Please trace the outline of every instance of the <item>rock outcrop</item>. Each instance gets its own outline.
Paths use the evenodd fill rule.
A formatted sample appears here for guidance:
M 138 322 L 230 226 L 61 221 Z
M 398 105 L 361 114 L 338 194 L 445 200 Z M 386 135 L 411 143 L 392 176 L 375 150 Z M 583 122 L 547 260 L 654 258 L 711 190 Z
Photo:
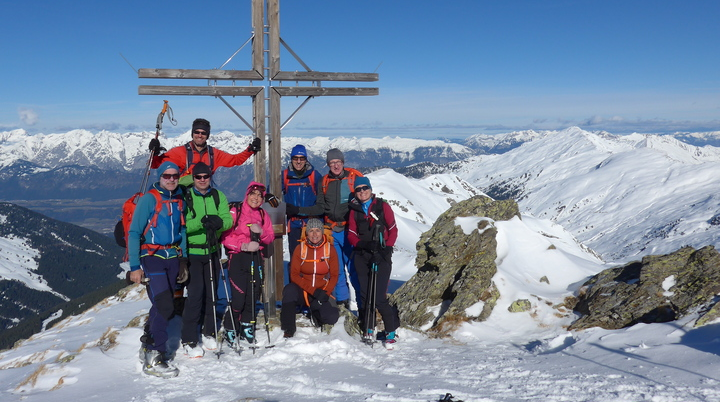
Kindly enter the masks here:
M 718 317 L 718 308 L 714 307 L 716 295 L 720 292 L 720 253 L 711 245 L 698 250 L 690 247 L 685 247 L 673 253 L 659 256 L 646 256 L 641 261 L 630 263 L 624 266 L 603 271 L 594 276 L 581 287 L 575 311 L 583 315 L 571 325 L 570 329 L 578 330 L 597 326 L 607 329 L 619 329 L 639 323 L 670 322 L 696 311 L 705 311 L 711 307 L 709 311 L 702 313 L 696 325 L 700 325 Z
M 476 196 L 456 204 L 441 215 L 430 230 L 423 234 L 417 244 L 418 255 L 416 259 L 417 273 L 394 293 L 391 300 L 397 305 L 403 325 L 422 330 L 429 330 L 439 335 L 445 334 L 455 328 L 457 324 L 467 321 L 484 321 L 490 314 L 499 295 L 491 279 L 496 274 L 496 230 L 494 222 L 520 216 L 516 202 L 512 200 L 495 201 L 486 196 Z M 455 218 L 478 217 L 477 227 L 468 235 L 457 223 Z M 482 303 L 482 308 L 477 308 L 478 303 Z

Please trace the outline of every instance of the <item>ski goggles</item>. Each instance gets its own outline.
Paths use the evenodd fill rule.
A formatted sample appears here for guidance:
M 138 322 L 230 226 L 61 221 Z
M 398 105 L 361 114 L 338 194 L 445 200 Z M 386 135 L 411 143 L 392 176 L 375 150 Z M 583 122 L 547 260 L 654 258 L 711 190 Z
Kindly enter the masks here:
M 266 187 L 263 185 L 253 185 L 249 187 L 247 193 L 249 195 L 257 191 L 258 191 L 260 195 L 264 194 Z

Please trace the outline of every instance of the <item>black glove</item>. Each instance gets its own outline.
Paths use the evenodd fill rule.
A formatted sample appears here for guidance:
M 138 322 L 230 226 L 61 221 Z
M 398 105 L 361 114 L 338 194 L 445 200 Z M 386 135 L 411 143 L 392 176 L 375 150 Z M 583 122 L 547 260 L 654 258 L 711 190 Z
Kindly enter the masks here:
M 251 143 L 247 148 L 247 151 L 249 151 L 253 153 L 258 153 L 261 149 L 261 141 L 259 137 L 255 137 Z
M 267 202 L 271 207 L 276 208 L 278 207 L 279 203 L 279 201 L 277 197 L 270 193 L 266 193 L 265 198 L 265 202 Z
M 151 152 L 152 153 L 156 155 L 159 155 L 160 151 L 165 149 L 161 147 L 159 140 L 157 138 L 153 138 L 150 142 L 148 148 Z
M 326 292 L 322 289 L 319 288 L 314 291 L 313 296 L 316 299 L 321 303 L 325 303 L 329 300 L 329 296 L 327 292 Z
M 202 223 L 204 228 L 215 231 L 219 231 L 223 226 L 223 221 L 219 216 L 215 215 L 206 215 L 201 219 L 201 223 Z
M 296 206 L 292 204 L 286 204 L 286 215 L 289 216 L 294 216 L 299 214 L 300 212 L 299 207 Z
M 186 282 L 189 278 L 188 259 L 186 258 L 179 258 L 179 270 L 178 275 L 176 281 L 176 283 L 181 284 Z

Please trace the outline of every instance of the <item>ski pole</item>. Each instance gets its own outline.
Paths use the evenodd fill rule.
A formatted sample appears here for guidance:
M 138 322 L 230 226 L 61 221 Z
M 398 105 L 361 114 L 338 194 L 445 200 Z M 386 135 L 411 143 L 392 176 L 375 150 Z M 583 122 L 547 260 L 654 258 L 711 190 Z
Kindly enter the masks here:
M 215 240 L 215 231 L 206 230 L 206 239 L 207 245 L 209 249 L 209 268 L 210 289 L 212 304 L 214 331 L 217 344 L 218 325 L 216 315 L 217 302 L 216 299 L 216 290 L 214 282 L 214 252 L 210 251 L 217 243 Z M 220 345 L 215 353 L 219 359 L 222 352 L 221 346 Z
M 251 255 L 250 285 L 251 287 L 251 302 L 252 308 L 251 312 L 252 336 L 253 334 L 252 343 L 256 344 L 255 329 L 256 329 L 255 298 L 255 272 L 254 274 L 255 266 L 255 256 L 256 252 L 252 252 Z M 255 354 L 255 345 L 251 348 L 253 349 L 253 354 Z
M 265 298 L 264 288 L 263 268 L 261 264 L 258 268 L 258 271 L 260 279 L 260 291 L 261 299 L 263 307 L 263 311 L 265 327 L 268 339 L 268 344 L 267 348 L 273 347 L 275 345 L 271 345 L 271 341 L 269 325 L 269 320 L 267 314 L 268 311 L 267 302 Z

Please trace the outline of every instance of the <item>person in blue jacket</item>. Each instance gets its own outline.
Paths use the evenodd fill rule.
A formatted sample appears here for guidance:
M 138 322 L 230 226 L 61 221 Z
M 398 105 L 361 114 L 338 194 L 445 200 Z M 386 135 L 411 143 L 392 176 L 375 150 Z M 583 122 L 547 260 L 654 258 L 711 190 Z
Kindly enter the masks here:
M 314 169 L 313 165 L 307 160 L 307 152 L 305 146 L 298 144 L 293 147 L 291 151 L 291 160 L 287 168 L 283 171 L 282 184 L 282 190 L 285 203 L 301 207 L 315 206 L 318 191 L 322 181 L 322 175 Z M 303 227 L 306 223 L 309 217 L 307 216 L 293 216 L 289 218 L 288 247 L 289 255 L 292 257 L 295 247 L 299 244 Z M 289 282 L 289 263 L 285 268 L 284 280 L 286 286 Z
M 151 341 L 143 345 L 144 358 L 143 370 L 146 374 L 162 377 L 177 377 L 178 369 L 168 364 L 167 342 L 168 338 L 167 326 L 174 313 L 174 291 L 179 270 L 179 259 L 187 256 L 187 247 L 183 195 L 178 185 L 180 170 L 174 162 L 164 162 L 158 169 L 158 182 L 154 183 L 151 189 L 140 198 L 134 211 L 128 235 L 128 255 L 130 267 L 129 279 L 135 283 L 146 283 L 147 293 L 152 305 L 149 312 L 148 324 Z

